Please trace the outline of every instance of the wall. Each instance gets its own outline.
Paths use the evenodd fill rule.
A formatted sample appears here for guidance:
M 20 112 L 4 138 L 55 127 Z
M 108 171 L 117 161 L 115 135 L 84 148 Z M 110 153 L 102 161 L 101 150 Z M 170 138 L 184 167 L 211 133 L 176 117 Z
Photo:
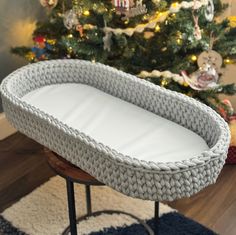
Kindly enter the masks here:
M 29 45 L 32 43 L 31 39 L 34 28 L 36 19 L 44 15 L 42 7 L 41 8 L 38 0 L 31 1 L 33 0 L 0 0 L 0 82 L 4 77 L 17 68 L 26 64 L 26 61 L 23 59 L 10 53 L 10 48 L 13 46 Z M 3 110 L 0 104 L 0 112 Z

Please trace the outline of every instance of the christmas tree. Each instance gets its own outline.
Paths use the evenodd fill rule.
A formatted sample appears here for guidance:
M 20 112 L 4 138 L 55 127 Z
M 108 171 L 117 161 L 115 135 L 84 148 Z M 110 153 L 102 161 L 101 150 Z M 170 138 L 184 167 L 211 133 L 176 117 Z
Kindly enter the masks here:
M 84 59 L 109 65 L 138 76 L 149 81 L 175 91 L 181 92 L 195 98 L 211 107 L 221 114 L 225 119 L 229 118 L 233 113 L 232 107 L 228 101 L 220 101 L 219 94 L 232 95 L 236 93 L 236 88 L 234 84 L 222 84 L 221 68 L 228 64 L 236 62 L 236 17 L 219 20 L 218 16 L 228 7 L 217 0 L 194 0 L 184 1 L 158 0 L 39 0 L 49 13 L 47 19 L 38 23 L 33 35 L 35 45 L 31 48 L 23 47 L 12 48 L 12 52 L 24 57 L 31 62 L 36 62 L 42 60 L 70 58 Z

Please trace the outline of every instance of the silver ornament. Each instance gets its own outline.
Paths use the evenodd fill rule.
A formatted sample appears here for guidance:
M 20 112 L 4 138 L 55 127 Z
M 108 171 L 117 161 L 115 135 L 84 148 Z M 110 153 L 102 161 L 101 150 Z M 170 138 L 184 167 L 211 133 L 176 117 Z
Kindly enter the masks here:
M 73 9 L 72 9 L 68 11 L 64 14 L 64 17 L 63 22 L 65 27 L 70 30 L 71 29 L 77 26 L 79 23 L 77 12 Z
M 213 0 L 208 0 L 208 3 L 205 10 L 205 17 L 207 21 L 211 22 L 213 20 L 214 16 L 214 5 Z

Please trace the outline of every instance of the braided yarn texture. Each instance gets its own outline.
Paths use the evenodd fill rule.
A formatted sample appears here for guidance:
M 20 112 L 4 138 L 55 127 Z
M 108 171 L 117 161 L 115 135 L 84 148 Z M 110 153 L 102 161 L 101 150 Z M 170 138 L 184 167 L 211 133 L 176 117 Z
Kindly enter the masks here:
M 230 141 L 230 134 L 228 126 L 222 118 L 213 110 L 200 102 L 181 94 L 160 87 L 118 70 L 102 64 L 79 60 L 51 60 L 28 65 L 17 70 L 5 78 L 1 85 L 1 90 L 3 105 L 6 116 L 13 126 L 21 132 L 57 153 L 72 163 L 90 174 L 105 184 L 127 195 L 138 198 L 156 201 L 170 201 L 195 194 L 206 186 L 215 182 L 225 162 Z M 124 100 L 172 121 L 191 130 L 201 136 L 209 146 L 209 150 L 203 152 L 198 156 L 190 156 L 188 160 L 173 162 L 149 162 L 124 155 L 116 150 L 97 142 L 91 137 L 77 130 L 70 127 L 52 116 L 25 102 L 21 98 L 29 92 L 43 86 L 61 83 L 81 83 L 91 86 Z

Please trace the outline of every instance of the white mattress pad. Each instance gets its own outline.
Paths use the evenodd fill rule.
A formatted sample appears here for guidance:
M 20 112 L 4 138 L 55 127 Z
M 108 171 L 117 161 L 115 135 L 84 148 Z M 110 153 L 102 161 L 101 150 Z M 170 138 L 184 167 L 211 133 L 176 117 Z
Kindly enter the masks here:
M 65 83 L 63 84 L 50 85 L 39 88 L 28 93 L 22 97 L 24 101 L 49 114 L 71 127 L 80 131 L 97 141 L 125 155 L 141 160 L 159 162 L 174 162 L 189 159 L 198 155 L 209 148 L 203 138 L 192 131 L 184 127 L 130 103 L 113 96 L 93 87 L 87 85 L 75 83 Z

